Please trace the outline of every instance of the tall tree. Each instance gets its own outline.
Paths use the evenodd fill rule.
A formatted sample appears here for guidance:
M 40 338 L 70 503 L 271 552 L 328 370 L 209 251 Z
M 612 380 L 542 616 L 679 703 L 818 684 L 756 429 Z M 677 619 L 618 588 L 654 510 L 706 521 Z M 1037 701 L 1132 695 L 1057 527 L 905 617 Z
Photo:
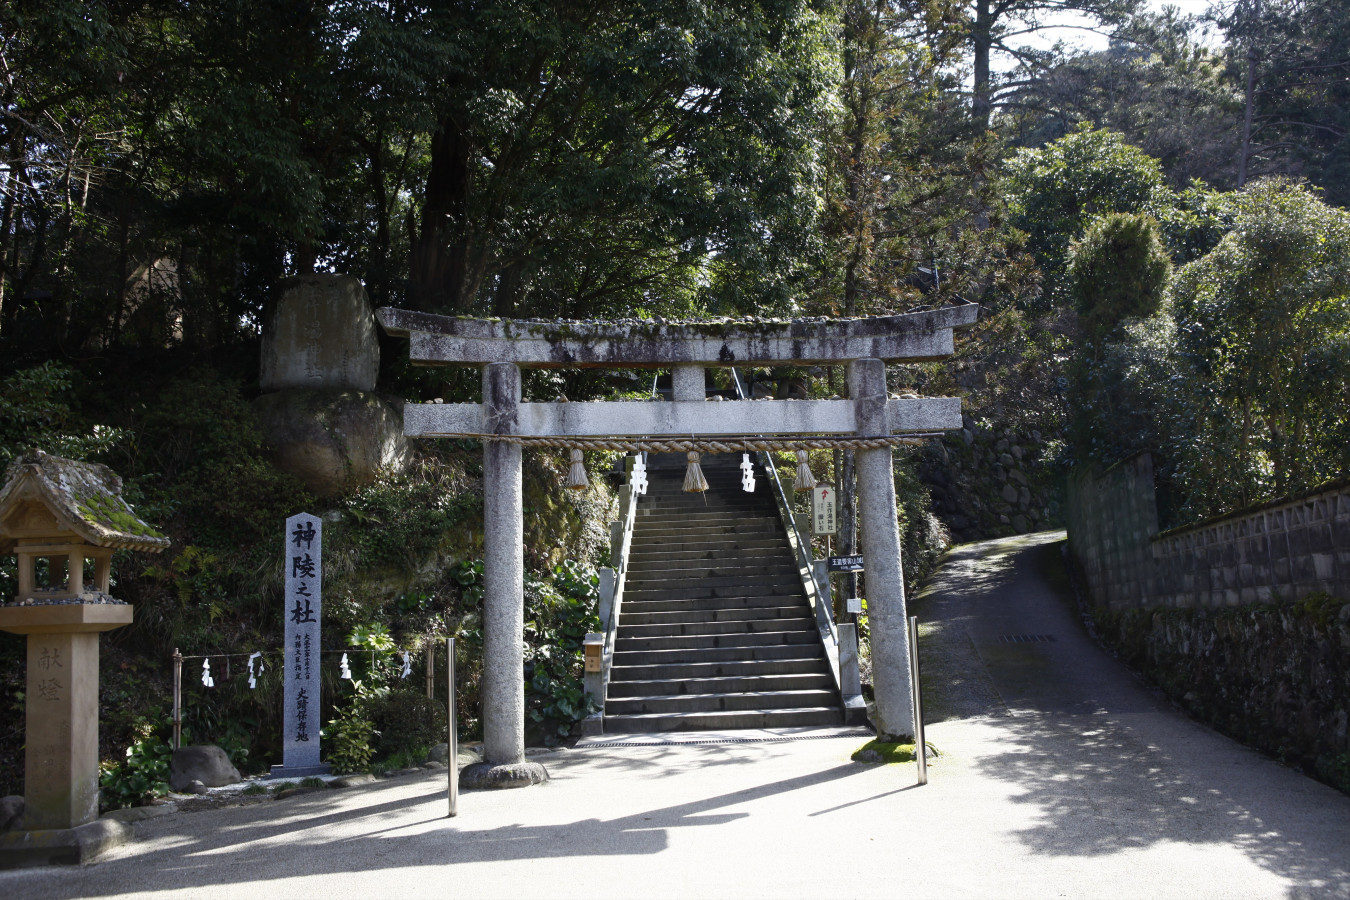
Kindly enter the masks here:
M 1243 86 L 1244 106 L 1237 163 L 1239 187 L 1250 178 L 1265 174 L 1306 175 L 1326 188 L 1333 203 L 1350 203 L 1350 8 L 1338 0 L 1232 0 L 1217 6 L 1218 20 L 1230 39 L 1230 64 L 1235 77 Z
M 1198 42 L 1196 18 L 1180 15 L 1175 7 L 1165 7 L 1161 13 L 1141 13 L 1119 28 L 1107 49 L 1070 56 L 1053 64 L 1040 77 L 1027 80 L 1005 92 L 1000 132 L 1022 146 L 1037 146 L 1068 134 L 1082 123 L 1121 133 L 1127 141 L 1160 161 L 1173 187 L 1182 188 L 1196 178 L 1224 187 L 1232 184 L 1238 143 L 1234 123 L 1241 114 L 1241 94 L 1227 76 L 1225 55 Z
M 796 262 L 809 243 L 816 204 L 817 134 L 832 66 L 827 21 L 804 3 L 792 2 L 527 2 L 520 0 L 491 7 L 455 7 L 441 11 L 440 24 L 458 43 L 437 83 L 439 107 L 429 146 L 429 166 L 411 256 L 410 302 L 420 308 L 512 314 L 540 308 L 570 314 L 647 306 L 712 285 L 708 303 L 787 303 Z
M 969 37 L 973 72 L 973 92 L 972 109 L 977 125 L 988 129 L 994 108 L 1000 105 L 1003 95 L 1047 69 L 1054 55 L 1045 51 L 1032 49 L 1019 39 L 1057 25 L 1055 18 L 1074 13 L 1086 16 L 1108 29 L 1126 20 L 1140 8 L 1142 0 L 973 0 L 970 15 Z M 992 69 L 993 55 L 1002 53 L 1013 61 L 1016 74 L 1000 84 Z

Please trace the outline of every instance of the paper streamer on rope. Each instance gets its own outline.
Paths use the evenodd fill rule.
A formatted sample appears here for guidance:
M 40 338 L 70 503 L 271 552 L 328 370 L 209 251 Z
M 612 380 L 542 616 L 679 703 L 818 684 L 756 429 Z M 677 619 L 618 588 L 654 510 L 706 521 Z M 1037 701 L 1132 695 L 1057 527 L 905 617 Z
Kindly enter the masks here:
M 400 679 L 406 679 L 411 673 L 411 656 L 409 651 L 400 651 L 402 659 L 402 668 L 400 674 Z
M 700 466 L 700 453 L 691 450 L 687 455 L 688 466 L 686 471 L 683 488 L 684 492 L 706 492 L 709 486 Z
M 248 660 L 249 674 L 249 685 L 250 689 L 256 689 L 256 675 L 265 671 L 265 665 L 262 659 L 262 655 L 260 651 L 256 651 L 251 653 Z M 257 668 L 255 673 L 255 660 L 257 664 Z
M 351 680 L 352 676 L 349 666 L 348 658 L 348 654 L 344 652 L 340 660 L 340 678 Z
M 745 492 L 753 492 L 755 488 L 755 482 L 753 464 L 750 459 L 749 454 L 743 454 L 740 468 L 742 475 L 742 487 Z
M 204 659 L 201 681 L 204 686 L 208 688 L 213 688 L 215 683 L 211 673 L 209 659 Z
M 807 450 L 797 450 L 796 455 L 798 465 L 794 483 L 794 492 L 802 492 L 812 490 L 816 485 L 816 481 L 809 467 Z
M 566 485 L 569 489 L 578 490 L 583 490 L 589 487 L 589 483 L 584 462 L 584 451 L 574 448 L 570 453 L 571 463 Z
M 635 460 L 632 470 L 630 481 L 630 485 L 635 495 L 640 496 L 646 494 L 648 485 L 646 466 L 642 456 L 638 455 Z

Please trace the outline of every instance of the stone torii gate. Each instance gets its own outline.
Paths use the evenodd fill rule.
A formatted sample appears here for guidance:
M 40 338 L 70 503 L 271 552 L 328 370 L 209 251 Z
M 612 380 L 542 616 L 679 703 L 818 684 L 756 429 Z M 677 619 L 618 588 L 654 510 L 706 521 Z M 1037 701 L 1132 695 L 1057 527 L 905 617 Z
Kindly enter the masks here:
M 782 450 L 844 440 L 856 448 L 862 548 L 866 561 L 877 728 L 882 736 L 907 738 L 916 733 L 911 691 L 906 612 L 892 464 L 892 445 L 962 426 L 959 398 L 888 399 L 885 364 L 938 360 L 953 353 L 953 331 L 974 325 L 979 306 L 973 304 L 905 315 L 854 319 L 777 320 L 560 322 L 457 318 L 383 307 L 376 315 L 389 335 L 410 338 L 410 361 L 423 365 L 474 365 L 482 368 L 482 404 L 406 404 L 405 433 L 411 437 L 478 438 L 484 442 L 484 670 L 482 686 L 485 763 L 465 777 L 480 785 L 517 786 L 544 780 L 547 774 L 524 758 L 522 447 L 529 446 L 587 448 L 589 440 L 630 440 L 640 449 L 674 439 L 715 441 L 722 445 L 769 441 Z M 674 401 L 522 402 L 521 368 L 671 369 Z M 704 367 L 811 365 L 847 365 L 849 400 L 758 400 L 706 403 Z

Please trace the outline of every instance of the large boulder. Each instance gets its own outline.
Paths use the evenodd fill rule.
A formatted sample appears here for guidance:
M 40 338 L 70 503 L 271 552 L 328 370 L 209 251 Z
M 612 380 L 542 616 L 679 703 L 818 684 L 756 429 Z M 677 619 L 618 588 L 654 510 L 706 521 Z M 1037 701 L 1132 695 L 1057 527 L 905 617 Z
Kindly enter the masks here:
M 180 792 L 186 790 L 192 782 L 196 781 L 208 787 L 217 787 L 236 783 L 242 780 L 240 773 L 231 763 L 227 754 L 219 746 L 209 745 L 183 747 L 174 751 L 170 764 L 170 789 Z
M 333 496 L 374 481 L 380 474 L 404 471 L 412 459 L 412 447 L 404 434 L 401 416 L 373 393 L 348 390 L 289 390 L 261 396 L 255 402 L 263 433 L 274 450 L 278 467 L 298 477 L 318 496 Z
M 263 332 L 260 383 L 264 391 L 298 388 L 374 390 L 379 368 L 379 348 L 376 324 L 366 292 L 358 279 L 345 275 L 313 274 L 290 278 L 282 286 L 282 296 Z

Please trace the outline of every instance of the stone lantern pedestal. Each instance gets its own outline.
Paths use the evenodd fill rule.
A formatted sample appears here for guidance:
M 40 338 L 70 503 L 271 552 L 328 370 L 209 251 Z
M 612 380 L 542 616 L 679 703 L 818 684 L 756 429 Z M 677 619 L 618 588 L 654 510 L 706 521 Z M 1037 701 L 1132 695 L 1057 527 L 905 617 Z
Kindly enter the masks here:
M 27 635 L 27 674 L 25 716 L 25 827 L 32 830 L 68 829 L 94 821 L 98 816 L 98 694 L 99 632 L 132 623 L 133 607 L 123 604 L 64 604 L 20 607 L 0 607 L 0 630 Z
M 111 558 L 115 548 L 159 552 L 169 541 L 137 518 L 120 496 L 121 481 L 106 467 L 71 461 L 33 451 L 13 461 L 0 494 L 0 553 L 13 553 L 17 560 L 19 589 L 14 603 L 0 605 L 0 630 L 27 635 L 24 830 L 0 835 L 0 868 L 57 863 L 82 863 L 127 836 L 126 825 L 99 819 L 98 695 L 99 679 L 99 633 L 132 623 L 134 608 L 109 596 Z

